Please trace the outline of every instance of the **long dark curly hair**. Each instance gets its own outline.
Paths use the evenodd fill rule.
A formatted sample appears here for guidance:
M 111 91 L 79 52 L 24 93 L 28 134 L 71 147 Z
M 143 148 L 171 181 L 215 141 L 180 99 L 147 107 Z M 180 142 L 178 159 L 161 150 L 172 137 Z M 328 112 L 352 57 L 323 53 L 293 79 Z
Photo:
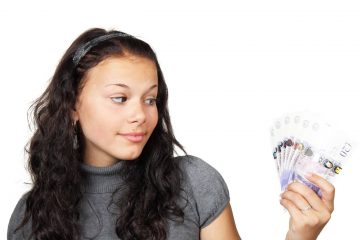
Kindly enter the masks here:
M 82 177 L 79 167 L 83 158 L 84 142 L 80 124 L 76 125 L 74 129 L 71 112 L 74 108 L 78 94 L 83 86 L 84 75 L 90 69 L 106 58 L 112 56 L 122 56 L 126 53 L 150 59 L 156 64 L 158 77 L 158 95 L 157 106 L 159 119 L 155 128 L 138 159 L 131 161 L 127 161 L 122 169 L 124 178 L 126 182 L 126 190 L 121 199 L 116 200 L 120 212 L 116 224 L 116 234 L 124 240 L 137 239 L 152 239 L 161 240 L 166 239 L 166 223 L 168 219 L 180 221 L 184 220 L 183 208 L 178 205 L 177 201 L 181 196 L 181 186 L 182 172 L 174 155 L 176 145 L 187 155 L 183 147 L 176 139 L 173 132 L 167 105 L 168 95 L 167 87 L 155 53 L 147 43 L 133 36 L 124 36 L 114 37 L 103 41 L 94 46 L 81 58 L 79 63 L 74 64 L 73 58 L 77 49 L 92 39 L 120 31 L 108 31 L 98 28 L 94 28 L 86 31 L 75 40 L 64 54 L 46 90 L 30 107 L 35 127 L 35 131 L 25 149 L 28 154 L 28 169 L 32 179 L 33 185 L 26 199 L 26 209 L 23 220 L 15 231 L 21 228 L 31 219 L 31 232 L 29 239 L 45 240 L 80 239 L 79 213 L 78 209 L 82 194 L 80 185 Z M 78 148 L 73 147 L 76 133 L 78 137 Z

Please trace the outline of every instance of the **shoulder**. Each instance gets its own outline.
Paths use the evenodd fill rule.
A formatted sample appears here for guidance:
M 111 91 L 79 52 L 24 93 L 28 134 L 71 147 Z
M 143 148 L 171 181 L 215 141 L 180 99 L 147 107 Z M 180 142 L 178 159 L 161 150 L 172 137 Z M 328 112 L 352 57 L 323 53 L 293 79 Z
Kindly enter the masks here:
M 210 224 L 225 208 L 230 200 L 230 194 L 226 183 L 223 177 L 218 170 L 202 159 L 198 157 L 190 155 L 176 157 L 179 159 L 179 165 L 183 173 L 183 186 L 188 195 L 189 199 L 192 204 L 195 211 L 199 218 L 199 227 L 202 228 Z
M 198 157 L 190 155 L 183 156 L 178 156 L 179 165 L 184 175 L 185 180 L 189 181 L 188 184 L 193 185 L 205 184 L 206 185 L 218 181 L 223 182 L 221 183 L 226 184 L 224 179 L 220 172 L 208 163 L 202 159 Z
M 186 155 L 184 156 L 178 156 L 176 157 L 178 160 L 183 170 L 187 173 L 193 173 L 201 171 L 212 172 L 210 173 L 215 173 L 218 171 L 208 163 L 202 159 L 198 157 L 191 155 Z
M 9 240 L 22 239 L 24 231 L 23 229 L 17 230 L 19 231 L 14 232 L 17 227 L 19 226 L 23 219 L 25 213 L 26 207 L 26 200 L 30 192 L 26 192 L 28 193 L 23 194 L 17 203 L 13 211 L 8 224 L 7 235 L 7 239 Z M 26 227 L 28 230 L 29 225 L 28 223 Z

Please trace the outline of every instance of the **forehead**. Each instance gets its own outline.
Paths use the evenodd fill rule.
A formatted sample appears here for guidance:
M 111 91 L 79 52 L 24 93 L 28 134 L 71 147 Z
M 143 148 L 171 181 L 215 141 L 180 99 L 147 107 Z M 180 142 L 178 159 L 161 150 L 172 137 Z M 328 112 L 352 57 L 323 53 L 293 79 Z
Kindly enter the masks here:
M 158 80 L 157 75 L 157 71 L 155 63 L 151 60 L 147 58 L 135 56 L 119 56 L 109 57 L 102 61 L 94 67 L 88 70 L 85 76 L 85 85 L 90 84 L 103 85 L 115 83 L 123 83 L 130 86 L 135 85 L 142 85 L 157 84 Z

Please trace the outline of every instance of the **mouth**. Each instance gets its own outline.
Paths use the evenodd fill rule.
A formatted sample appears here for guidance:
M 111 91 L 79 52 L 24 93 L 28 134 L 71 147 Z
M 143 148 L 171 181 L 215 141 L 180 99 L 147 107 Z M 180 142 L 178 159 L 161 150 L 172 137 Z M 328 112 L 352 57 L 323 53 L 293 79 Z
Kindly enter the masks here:
M 127 133 L 121 134 L 119 135 L 130 136 L 144 136 L 145 134 L 145 132 L 139 132 L 135 133 Z
M 145 133 L 130 133 L 126 134 L 119 134 L 131 142 L 136 143 L 142 142 L 145 138 Z

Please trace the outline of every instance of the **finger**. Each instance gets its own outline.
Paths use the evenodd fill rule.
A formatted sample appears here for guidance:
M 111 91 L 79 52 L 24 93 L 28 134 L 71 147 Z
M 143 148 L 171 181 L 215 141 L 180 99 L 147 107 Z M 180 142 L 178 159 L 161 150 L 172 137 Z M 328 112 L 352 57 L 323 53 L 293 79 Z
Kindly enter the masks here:
M 303 212 L 306 210 L 308 210 L 309 207 L 312 207 L 305 199 L 303 196 L 298 193 L 294 192 L 290 190 L 288 190 L 281 194 L 281 197 L 290 201 L 299 209 Z
M 293 219 L 300 219 L 298 218 L 303 217 L 303 215 L 302 213 L 296 205 L 289 200 L 284 198 L 281 198 L 280 203 L 283 206 L 287 209 L 290 215 Z
M 318 186 L 321 190 L 321 199 L 327 207 L 331 212 L 334 210 L 334 206 L 335 190 L 334 186 L 329 182 L 325 179 L 320 176 L 313 173 L 306 176 L 306 177 L 309 181 Z
M 311 206 L 315 211 L 320 212 L 326 210 L 324 209 L 328 210 L 327 209 L 323 202 L 313 190 L 305 185 L 305 184 L 298 182 L 294 182 L 288 185 L 288 190 L 295 192 L 303 196 L 303 197 Z
M 304 214 L 301 210 L 299 210 L 295 204 L 289 200 L 284 198 L 280 199 L 280 204 L 285 207 L 288 211 L 291 217 L 290 224 L 290 228 L 295 230 L 298 229 L 298 230 L 305 227 L 305 231 L 313 231 L 317 229 L 321 231 L 325 224 L 329 221 L 330 217 L 330 213 L 327 215 L 322 216 L 321 214 L 320 216 L 314 211 L 309 211 L 308 214 Z

